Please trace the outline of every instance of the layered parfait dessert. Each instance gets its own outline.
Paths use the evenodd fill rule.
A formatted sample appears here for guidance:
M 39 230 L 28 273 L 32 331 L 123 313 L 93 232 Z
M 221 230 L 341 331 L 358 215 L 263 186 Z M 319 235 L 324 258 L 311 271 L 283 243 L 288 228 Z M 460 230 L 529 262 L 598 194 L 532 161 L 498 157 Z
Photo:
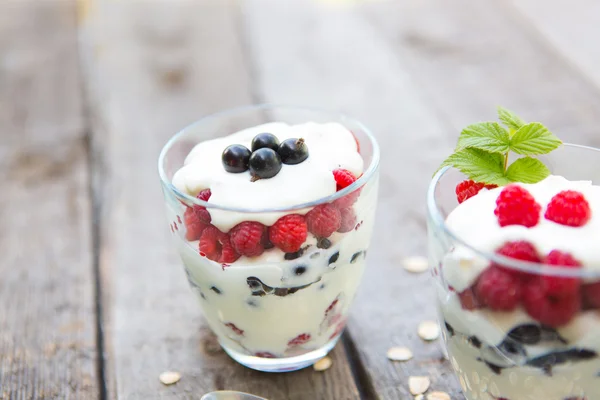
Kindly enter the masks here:
M 527 124 L 507 110 L 501 109 L 501 119 L 509 128 L 505 130 L 499 125 L 472 125 L 463 131 L 456 151 L 445 164 L 447 168 L 437 174 L 429 194 L 431 259 L 436 277 L 438 304 L 449 358 L 458 375 L 467 399 L 550 400 L 600 399 L 600 248 L 596 234 L 600 229 L 600 187 L 589 181 L 571 180 L 552 174 L 535 155 L 546 154 L 560 146 L 560 142 L 540 123 Z M 454 206 L 442 188 L 449 188 L 453 179 L 456 184 Z M 455 167 L 471 178 L 463 181 L 453 177 L 449 167 Z M 556 169 L 569 171 L 563 160 L 553 164 Z M 510 152 L 517 153 L 518 158 L 510 165 Z
M 291 125 L 280 121 L 251 127 L 219 138 L 196 143 L 172 178 L 172 184 L 177 191 L 200 200 L 193 204 L 180 198 L 181 207 L 168 207 L 171 226 L 190 284 L 198 297 L 208 323 L 224 348 L 233 358 L 252 368 L 267 370 L 295 369 L 312 363 L 333 347 L 345 325 L 349 307 L 361 279 L 373 225 L 377 188 L 376 178 L 358 182 L 366 167 L 355 135 L 340 123 L 306 123 Z

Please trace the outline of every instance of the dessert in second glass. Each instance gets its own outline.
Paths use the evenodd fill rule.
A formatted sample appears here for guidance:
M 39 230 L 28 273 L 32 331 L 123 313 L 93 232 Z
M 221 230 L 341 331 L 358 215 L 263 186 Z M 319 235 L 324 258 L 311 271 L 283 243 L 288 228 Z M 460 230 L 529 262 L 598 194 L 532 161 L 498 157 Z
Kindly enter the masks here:
M 255 369 L 279 371 L 296 369 L 309 365 L 332 348 L 344 328 L 350 304 L 354 297 L 363 272 L 372 229 L 377 189 L 376 178 L 360 187 L 356 184 L 342 196 L 331 197 L 357 182 L 367 168 L 359 149 L 359 143 L 351 131 L 338 122 L 293 124 L 271 122 L 198 143 L 189 152 L 182 166 L 173 175 L 172 184 L 177 191 L 203 201 L 193 204 L 179 198 L 181 207 L 167 207 L 178 249 L 185 265 L 188 279 L 199 299 L 207 321 L 224 348 L 233 358 Z
M 448 355 L 468 399 L 541 400 L 600 399 L 600 241 L 600 187 L 578 175 L 572 181 L 558 174 L 571 171 L 571 163 L 583 162 L 586 158 L 600 157 L 600 151 L 588 148 L 564 145 L 540 123 L 526 123 L 508 110 L 500 109 L 500 117 L 506 128 L 494 122 L 470 125 L 461 134 L 456 151 L 444 164 L 444 168 L 435 177 L 429 193 L 430 252 L 436 278 L 438 303 Z M 553 169 L 552 173 L 538 157 L 545 154 Z M 451 205 L 447 191 L 454 186 L 455 199 Z M 573 156 L 558 157 L 565 146 Z M 590 169 L 589 178 L 598 174 Z M 556 155 L 548 154 L 558 148 Z

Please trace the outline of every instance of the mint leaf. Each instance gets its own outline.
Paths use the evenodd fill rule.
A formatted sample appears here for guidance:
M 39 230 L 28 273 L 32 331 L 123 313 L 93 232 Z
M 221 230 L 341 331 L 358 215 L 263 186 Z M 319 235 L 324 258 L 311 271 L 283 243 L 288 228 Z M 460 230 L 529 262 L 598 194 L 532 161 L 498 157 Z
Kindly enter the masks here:
M 530 157 L 524 157 L 516 160 L 509 166 L 506 172 L 506 177 L 514 182 L 531 183 L 536 183 L 544 179 L 550 175 L 550 171 L 540 160 Z
M 533 122 L 525 125 L 518 129 L 510 139 L 510 150 L 518 154 L 525 155 L 534 155 L 547 154 L 560 146 L 563 143 L 543 125 L 537 122 Z
M 472 148 L 466 148 L 452 154 L 445 160 L 441 167 L 447 166 L 451 166 L 456 168 L 473 180 L 477 182 L 484 182 L 488 184 L 506 185 L 511 182 L 504 174 L 504 158 L 502 154 L 496 153 L 491 153 L 480 149 Z
M 522 126 L 526 124 L 521 118 L 511 111 L 503 107 L 499 106 L 497 110 L 499 118 L 508 128 L 515 131 L 519 130 Z
M 463 129 L 460 135 L 457 146 L 456 151 L 459 151 L 466 148 L 475 148 L 495 153 L 503 153 L 509 151 L 510 140 L 508 132 L 499 124 L 495 122 L 484 122 L 470 125 Z

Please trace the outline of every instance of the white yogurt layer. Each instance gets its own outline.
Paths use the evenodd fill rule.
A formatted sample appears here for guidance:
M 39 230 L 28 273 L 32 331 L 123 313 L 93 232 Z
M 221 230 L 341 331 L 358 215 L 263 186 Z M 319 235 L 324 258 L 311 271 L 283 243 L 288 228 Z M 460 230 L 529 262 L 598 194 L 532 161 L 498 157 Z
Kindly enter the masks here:
M 251 209 L 285 208 L 305 203 L 329 196 L 336 192 L 336 185 L 332 172 L 335 168 L 345 168 L 357 176 L 362 174 L 364 166 L 353 134 L 340 123 L 329 123 L 319 124 L 311 122 L 295 125 L 290 125 L 280 122 L 273 122 L 245 129 L 227 136 L 199 143 L 188 155 L 182 168 L 175 173 L 172 181 L 175 187 L 182 191 L 194 196 L 202 189 L 210 188 L 212 193 L 209 202 L 224 207 Z M 226 147 L 233 144 L 241 144 L 250 149 L 252 140 L 257 134 L 266 132 L 272 133 L 282 142 L 289 138 L 303 138 L 308 148 L 309 156 L 304 162 L 294 165 L 283 165 L 280 171 L 275 177 L 252 182 L 249 170 L 243 173 L 228 173 L 222 166 L 221 155 Z M 240 222 L 250 220 L 257 221 L 269 226 L 286 213 L 261 213 L 251 214 L 211 209 L 212 224 L 225 233 Z M 309 209 L 296 212 L 304 215 Z
M 571 254 L 583 264 L 585 269 L 596 270 L 600 275 L 600 247 L 597 240 L 600 235 L 600 188 L 588 181 L 569 181 L 559 176 L 551 176 L 536 184 L 520 184 L 530 192 L 542 208 L 539 223 L 532 228 L 516 225 L 501 227 L 494 213 L 496 206 L 496 200 L 502 189 L 501 187 L 487 191 L 483 191 L 460 204 L 451 212 L 446 221 L 448 228 L 458 237 L 472 247 L 486 253 L 493 253 L 505 243 L 509 241 L 526 240 L 533 244 L 540 254 L 546 254 L 553 250 L 561 250 Z M 544 218 L 545 209 L 553 196 L 563 190 L 575 190 L 583 193 L 592 208 L 592 216 L 589 222 L 582 227 L 571 227 L 555 223 Z M 481 272 L 489 265 L 489 261 L 467 248 L 458 245 L 454 252 L 447 254 L 444 260 L 444 277 L 450 285 L 460 292 L 472 285 Z
M 188 274 L 188 278 L 198 297 L 208 323 L 224 346 L 244 354 L 269 353 L 277 357 L 289 357 L 320 348 L 336 337 L 343 325 L 364 271 L 366 251 L 368 249 L 373 228 L 378 182 L 374 179 L 364 186 L 354 207 L 358 221 L 363 221 L 359 228 L 346 233 L 334 233 L 329 239 L 333 245 L 328 249 L 317 248 L 315 237 L 310 234 L 304 246 L 310 245 L 302 257 L 294 260 L 284 260 L 282 252 L 275 248 L 267 251 L 258 257 L 243 257 L 225 269 L 219 264 L 199 255 L 197 242 L 189 242 L 177 238 L 176 243 Z M 265 285 L 278 288 L 291 288 L 307 286 L 285 296 L 278 296 L 274 293 L 254 296 L 248 282 L 249 277 L 259 278 Z M 310 341 L 298 346 L 290 346 L 289 341 L 301 334 L 310 334 Z M 305 272 L 298 276 L 294 271 L 297 266 L 305 266 Z M 335 299 L 339 299 L 336 306 L 326 314 L 327 309 Z M 330 264 L 330 258 L 339 252 L 337 260 Z M 228 323 L 233 323 L 243 334 L 232 329 Z M 171 210 L 170 218 L 177 218 Z

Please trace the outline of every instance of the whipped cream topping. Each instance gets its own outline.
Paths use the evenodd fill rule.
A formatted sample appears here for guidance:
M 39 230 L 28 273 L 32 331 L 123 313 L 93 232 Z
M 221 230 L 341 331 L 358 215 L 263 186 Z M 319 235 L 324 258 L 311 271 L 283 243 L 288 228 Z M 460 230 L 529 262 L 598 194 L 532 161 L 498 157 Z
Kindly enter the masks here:
M 224 137 L 202 142 L 195 146 L 188 155 L 182 168 L 175 173 L 172 183 L 179 190 L 194 196 L 201 190 L 210 188 L 212 193 L 209 202 L 220 206 L 258 210 L 262 209 L 291 207 L 332 195 L 336 192 L 336 184 L 332 172 L 335 168 L 345 168 L 357 176 L 362 174 L 364 166 L 353 135 L 349 130 L 339 123 L 328 123 L 320 124 L 311 122 L 295 125 L 278 122 L 273 122 L 245 129 Z M 308 148 L 309 156 L 304 162 L 294 165 L 283 165 L 281 170 L 275 177 L 252 182 L 249 170 L 243 173 L 228 173 L 222 166 L 221 155 L 226 147 L 233 144 L 241 144 L 250 149 L 252 140 L 257 134 L 266 132 L 273 133 L 281 142 L 290 138 L 303 138 Z M 290 212 L 254 213 L 241 213 L 209 208 L 213 224 L 222 231 L 226 232 L 242 221 L 257 221 L 271 226 L 278 218 Z M 311 209 L 296 210 L 295 213 L 304 214 Z
M 551 176 L 535 184 L 519 184 L 530 192 L 542 208 L 539 223 L 532 228 L 516 225 L 501 227 L 494 213 L 497 198 L 503 187 L 483 191 L 460 204 L 447 217 L 446 224 L 453 233 L 474 248 L 486 253 L 493 253 L 505 243 L 509 241 L 525 240 L 533 244 L 540 254 L 547 254 L 554 249 L 570 253 L 583 264 L 585 269 L 597 271 L 600 277 L 600 247 L 597 243 L 597 239 L 600 234 L 600 188 L 589 181 L 570 181 L 560 176 Z M 575 190 L 583 193 L 592 208 L 592 216 L 586 225 L 579 227 L 569 227 L 545 219 L 543 215 L 548 204 L 553 196 L 564 190 Z M 450 285 L 460 292 L 472 285 L 479 275 L 489 265 L 489 261 L 469 249 L 458 245 L 455 250 L 444 257 L 444 275 Z

